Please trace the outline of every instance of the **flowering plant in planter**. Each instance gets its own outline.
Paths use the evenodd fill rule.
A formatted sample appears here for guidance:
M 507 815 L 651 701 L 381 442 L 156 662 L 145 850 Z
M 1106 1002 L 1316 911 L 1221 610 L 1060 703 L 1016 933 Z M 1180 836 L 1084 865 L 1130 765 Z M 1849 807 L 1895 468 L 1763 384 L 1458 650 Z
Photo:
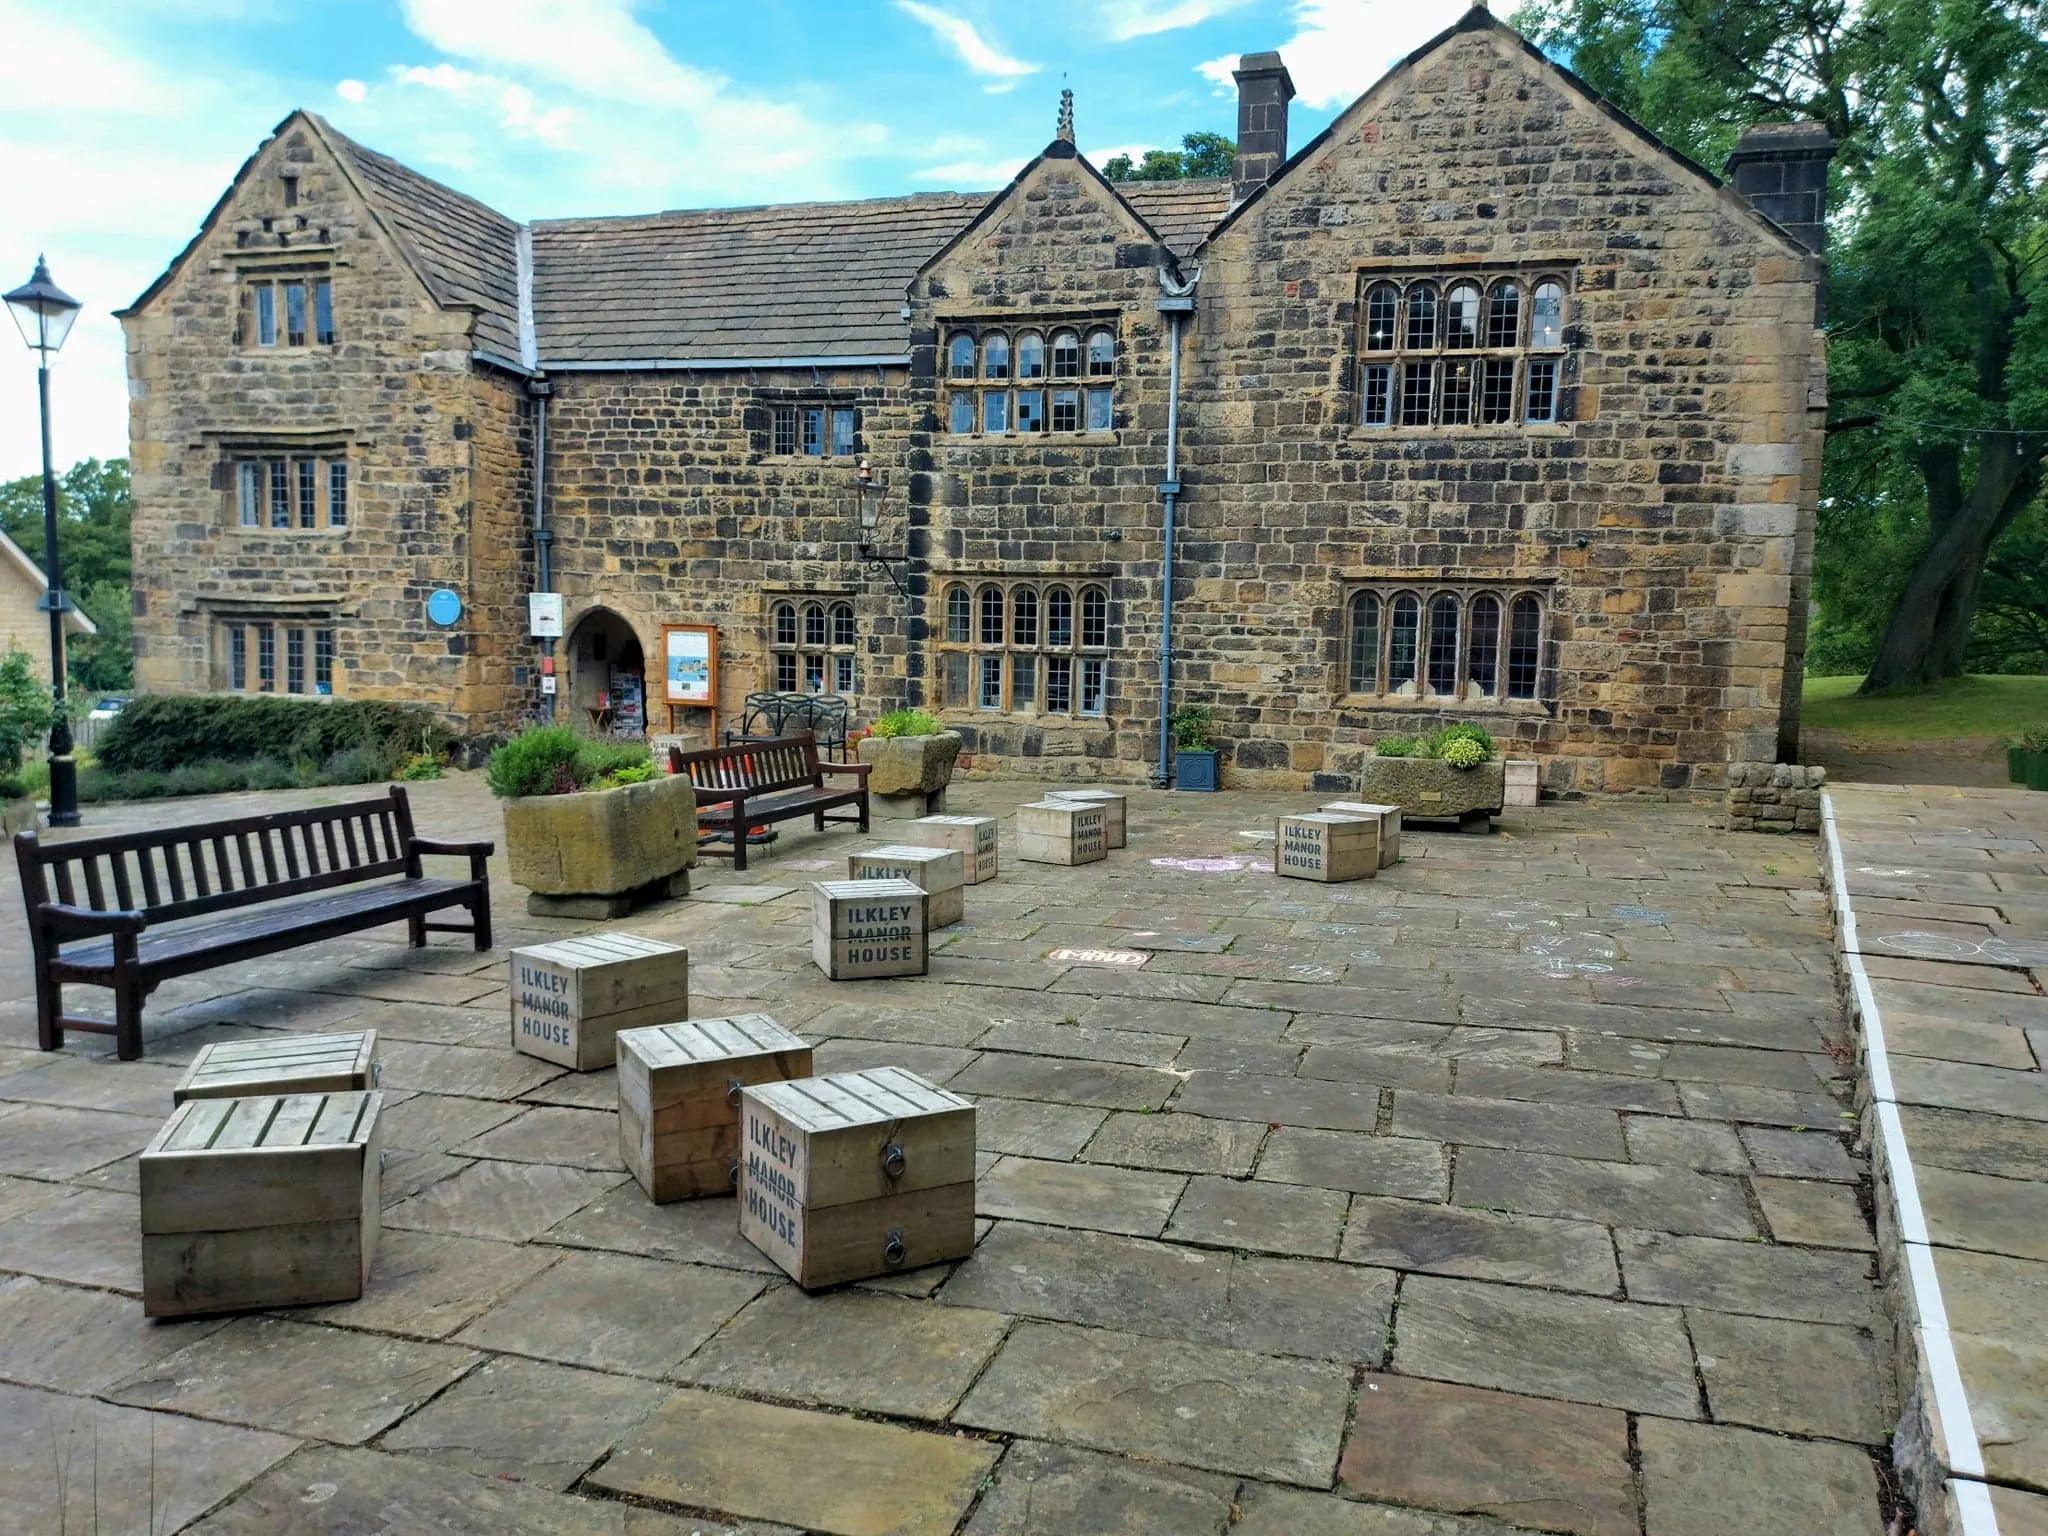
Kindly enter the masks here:
M 528 909 L 537 911 L 534 898 L 620 897 L 659 886 L 676 895 L 671 882 L 697 861 L 696 794 L 687 776 L 662 776 L 644 743 L 615 743 L 580 735 L 568 726 L 548 726 L 524 731 L 493 752 L 486 769 L 486 783 L 504 803 L 505 842 L 513 880 L 533 893 Z

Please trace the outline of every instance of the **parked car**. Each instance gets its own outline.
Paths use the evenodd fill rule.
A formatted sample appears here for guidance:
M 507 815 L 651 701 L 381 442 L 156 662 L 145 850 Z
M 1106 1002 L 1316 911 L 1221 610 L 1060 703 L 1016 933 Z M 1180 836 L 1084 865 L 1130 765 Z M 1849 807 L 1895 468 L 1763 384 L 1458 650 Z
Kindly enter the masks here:
M 127 696 L 106 696 L 99 699 L 88 714 L 88 718 L 95 720 L 111 720 L 120 713 L 128 701 Z

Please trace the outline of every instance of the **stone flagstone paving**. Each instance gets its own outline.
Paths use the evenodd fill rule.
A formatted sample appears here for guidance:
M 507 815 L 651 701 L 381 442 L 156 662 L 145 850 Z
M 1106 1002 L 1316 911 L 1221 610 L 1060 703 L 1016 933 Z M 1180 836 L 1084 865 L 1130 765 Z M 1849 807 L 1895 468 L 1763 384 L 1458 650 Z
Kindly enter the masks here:
M 507 1048 L 504 951 L 592 926 L 531 918 L 495 860 L 498 952 L 404 951 L 399 928 L 173 983 L 150 1002 L 146 1062 L 118 1064 L 96 1038 L 37 1053 L 17 885 L 0 898 L 0 1403 L 16 1454 L 0 1463 L 0 1505 L 38 1529 L 118 1531 L 684 1533 L 1255 1536 L 1879 1536 L 1890 1519 L 1891 1350 L 1813 842 L 1714 832 L 1703 807 L 1613 799 L 1513 810 L 1493 836 L 1408 831 L 1403 862 L 1371 882 L 1309 887 L 1258 869 L 1271 845 L 1248 837 L 1311 796 L 1129 792 L 1130 847 L 1072 870 L 1011 862 L 1009 812 L 1043 785 L 957 784 L 950 809 L 1004 816 L 1005 869 L 936 940 L 928 978 L 831 984 L 809 961 L 807 900 L 784 896 L 873 838 L 789 828 L 751 871 L 699 870 L 704 892 L 610 926 L 687 945 L 694 1016 L 763 1010 L 816 1043 L 820 1071 L 899 1062 L 978 1101 L 980 1245 L 974 1258 L 806 1298 L 739 1237 L 730 1200 L 650 1206 L 618 1162 L 611 1071 L 575 1076 Z M 208 1041 L 373 1026 L 382 1031 L 388 1137 L 384 1246 L 362 1302 L 171 1326 L 140 1320 L 134 1155 L 170 1108 L 168 1084 Z M 2033 1015 L 1993 1033 L 1957 1028 L 1915 1111 L 1957 1180 L 2001 1173 L 2004 1144 L 1983 1137 Z M 498 837 L 497 809 L 468 774 L 415 789 L 424 833 Z M 90 810 L 88 831 L 300 804 L 334 791 Z M 2013 1236 L 1971 1245 L 2042 1260 L 2016 1211 Z M 1049 958 L 1053 951 L 1135 951 L 1143 967 Z M 1887 983 L 1903 1001 L 1927 983 L 1908 956 Z

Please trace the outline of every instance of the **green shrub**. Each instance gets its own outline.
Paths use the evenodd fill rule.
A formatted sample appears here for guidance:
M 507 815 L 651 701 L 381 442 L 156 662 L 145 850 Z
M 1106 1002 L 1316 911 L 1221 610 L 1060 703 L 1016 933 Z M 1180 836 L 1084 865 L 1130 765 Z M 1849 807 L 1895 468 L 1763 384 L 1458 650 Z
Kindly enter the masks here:
M 323 764 L 337 753 L 363 747 L 377 754 L 386 771 L 414 752 L 443 750 L 452 737 L 432 715 L 417 707 L 377 701 L 324 699 L 271 695 L 145 695 L 132 700 L 101 736 L 96 751 L 101 765 L 116 772 L 148 769 L 168 772 L 183 764 L 209 760 L 246 761 L 264 757 L 288 763 Z
M 2027 752 L 2034 753 L 2048 752 L 2048 727 L 2038 727 L 2022 732 L 2012 744 Z
M 1216 713 L 1214 707 L 1206 704 L 1186 704 L 1172 712 L 1168 720 L 1169 729 L 1176 747 L 1181 750 L 1198 751 L 1211 749 Z
M 318 776 L 319 782 L 341 785 L 353 785 L 384 781 L 390 777 L 388 761 L 381 752 L 366 746 L 359 746 L 334 753 L 321 764 Z
M 1419 756 L 1421 744 L 1415 737 L 1399 735 L 1381 736 L 1375 744 L 1375 755 L 1384 758 L 1407 758 Z
M 1487 750 L 1471 737 L 1461 736 L 1448 741 L 1437 755 L 1448 765 L 1457 769 L 1474 769 L 1488 760 Z
M 29 794 L 26 780 L 19 776 L 0 777 L 0 800 L 14 800 L 26 798 Z
M 406 759 L 399 767 L 396 777 L 402 781 L 411 782 L 438 780 L 444 776 L 443 764 L 439 754 L 423 751 Z
M 608 779 L 615 783 L 638 782 L 619 775 L 645 769 L 640 778 L 652 778 L 655 772 L 647 744 L 612 742 L 580 736 L 569 726 L 549 726 L 524 731 L 493 752 L 486 767 L 486 783 L 499 799 L 578 792 Z
M 615 770 L 601 782 L 600 787 L 620 786 L 646 782 L 656 778 L 658 770 L 651 761 L 639 765 L 622 767 Z
M 266 790 L 298 787 L 307 780 L 296 769 L 273 759 L 258 759 L 243 766 L 243 788 L 250 790 Z
M 51 689 L 36 677 L 30 654 L 12 645 L 0 659 L 0 775 L 13 776 L 22 766 L 24 751 L 47 735 L 56 720 Z
M 1423 739 L 1419 756 L 1448 760 L 1447 751 L 1454 742 L 1467 741 L 1474 743 L 1480 750 L 1480 757 L 1461 763 L 1456 766 L 1475 766 L 1491 759 L 1495 753 L 1495 744 L 1489 732 L 1479 725 L 1468 723 L 1455 723 L 1443 726 L 1431 732 Z
M 936 717 L 921 709 L 898 709 L 880 716 L 870 728 L 869 735 L 880 738 L 935 735 L 945 728 Z

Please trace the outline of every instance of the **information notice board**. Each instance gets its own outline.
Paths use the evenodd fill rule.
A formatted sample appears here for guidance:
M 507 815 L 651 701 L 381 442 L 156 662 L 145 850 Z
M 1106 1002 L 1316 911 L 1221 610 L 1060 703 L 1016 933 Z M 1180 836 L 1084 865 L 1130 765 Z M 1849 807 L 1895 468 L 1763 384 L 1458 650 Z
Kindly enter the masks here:
M 666 625 L 663 629 L 663 700 L 671 709 L 684 708 L 717 709 L 718 655 L 717 628 L 710 625 Z

